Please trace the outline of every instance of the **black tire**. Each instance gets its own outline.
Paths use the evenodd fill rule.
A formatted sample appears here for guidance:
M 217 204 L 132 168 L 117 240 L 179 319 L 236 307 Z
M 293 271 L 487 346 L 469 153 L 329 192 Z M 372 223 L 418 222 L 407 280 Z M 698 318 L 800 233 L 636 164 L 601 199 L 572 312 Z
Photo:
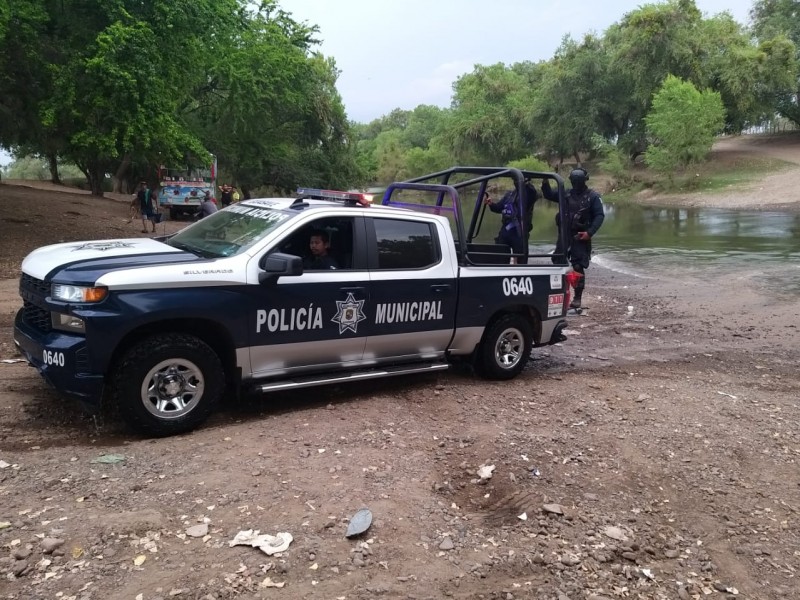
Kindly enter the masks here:
M 161 437 L 190 431 L 202 423 L 211 413 L 223 395 L 225 388 L 225 374 L 221 360 L 213 349 L 197 337 L 176 333 L 166 333 L 152 336 L 136 344 L 125 353 L 114 370 L 111 382 L 113 400 L 123 420 L 133 429 L 144 434 Z
M 514 378 L 523 370 L 529 360 L 532 343 L 532 326 L 523 316 L 512 313 L 508 313 L 501 316 L 491 323 L 486 331 L 476 357 L 476 367 L 479 373 L 486 378 L 498 380 L 505 380 Z

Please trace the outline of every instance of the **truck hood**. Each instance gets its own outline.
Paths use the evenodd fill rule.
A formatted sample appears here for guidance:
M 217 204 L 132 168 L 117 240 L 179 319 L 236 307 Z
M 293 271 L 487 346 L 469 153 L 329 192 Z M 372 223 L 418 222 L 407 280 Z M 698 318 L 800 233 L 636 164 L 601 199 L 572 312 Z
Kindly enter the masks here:
M 22 262 L 22 272 L 40 280 L 50 280 L 57 276 L 61 279 L 88 282 L 93 282 L 100 274 L 115 270 L 144 266 L 180 262 L 190 262 L 202 260 L 195 255 L 172 247 L 162 242 L 148 238 L 121 239 L 63 243 L 43 247 L 33 251 Z

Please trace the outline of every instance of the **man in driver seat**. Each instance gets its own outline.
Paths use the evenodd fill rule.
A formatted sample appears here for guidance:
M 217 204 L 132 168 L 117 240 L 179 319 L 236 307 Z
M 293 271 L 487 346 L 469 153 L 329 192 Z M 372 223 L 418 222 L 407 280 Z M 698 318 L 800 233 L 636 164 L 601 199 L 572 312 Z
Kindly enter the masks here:
M 324 230 L 313 230 L 310 236 L 309 243 L 309 249 L 312 256 L 306 256 L 303 261 L 304 270 L 335 270 L 339 268 L 335 259 L 329 255 L 330 244 L 330 240 L 328 232 Z

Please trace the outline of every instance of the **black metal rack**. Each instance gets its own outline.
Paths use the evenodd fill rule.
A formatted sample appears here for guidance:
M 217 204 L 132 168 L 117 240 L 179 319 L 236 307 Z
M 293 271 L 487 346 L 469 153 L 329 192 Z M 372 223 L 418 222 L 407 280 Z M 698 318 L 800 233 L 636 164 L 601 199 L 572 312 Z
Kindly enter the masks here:
M 489 181 L 507 177 L 514 183 L 519 212 L 523 220 L 522 226 L 527 231 L 529 223 L 523 200 L 526 181 L 552 179 L 557 182 L 559 212 L 563 215 L 569 214 L 563 179 L 556 173 L 522 170 L 510 167 L 455 166 L 451 168 L 401 182 L 392 183 L 385 189 L 382 204 L 438 214 L 452 212 L 457 235 L 457 249 L 462 260 L 471 265 L 485 265 L 508 264 L 511 257 L 522 258 L 523 255 L 504 252 L 499 247 L 486 244 L 476 244 L 472 241 L 479 235 L 486 207 L 483 201 Z M 437 193 L 435 204 L 403 202 L 392 199 L 395 191 L 412 190 Z M 468 224 L 466 223 L 459 191 L 478 185 L 478 190 Z M 557 264 L 568 264 L 566 253 L 554 254 L 531 254 L 528 258 L 546 258 Z M 568 239 L 569 218 L 560 218 L 560 239 Z M 457 175 L 472 176 L 462 181 L 450 182 Z M 449 205 L 445 205 L 445 197 L 450 199 Z

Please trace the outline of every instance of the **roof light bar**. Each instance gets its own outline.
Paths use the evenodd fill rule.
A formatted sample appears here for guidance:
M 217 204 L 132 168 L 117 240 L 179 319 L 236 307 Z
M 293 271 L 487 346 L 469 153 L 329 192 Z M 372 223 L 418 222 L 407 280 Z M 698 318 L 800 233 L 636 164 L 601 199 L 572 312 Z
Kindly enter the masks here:
M 366 206 L 370 205 L 373 200 L 373 195 L 369 194 L 353 192 L 349 192 L 311 188 L 298 188 L 297 193 L 300 197 L 327 200 L 335 200 L 356 203 Z

